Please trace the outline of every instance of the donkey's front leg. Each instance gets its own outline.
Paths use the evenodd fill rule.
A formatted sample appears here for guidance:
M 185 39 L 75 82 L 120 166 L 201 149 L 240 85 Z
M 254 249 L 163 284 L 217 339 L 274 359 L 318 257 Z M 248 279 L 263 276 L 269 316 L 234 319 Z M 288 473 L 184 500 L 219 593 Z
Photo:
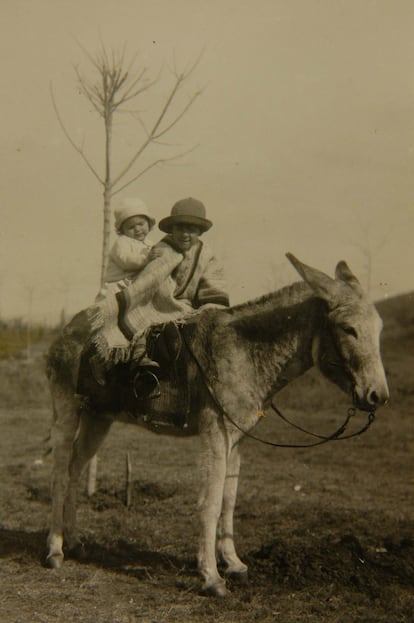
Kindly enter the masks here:
M 215 549 L 218 521 L 221 513 L 226 466 L 227 451 L 225 433 L 219 426 L 218 422 L 214 421 L 207 431 L 201 433 L 200 437 L 201 441 L 200 466 L 202 480 L 199 499 L 199 505 L 201 529 L 198 557 L 198 568 L 204 580 L 202 589 L 205 594 L 223 597 L 226 593 L 225 580 L 218 574 Z
M 226 575 L 230 576 L 234 579 L 241 581 L 247 581 L 247 567 L 239 558 L 236 552 L 234 541 L 233 518 L 237 494 L 240 465 L 240 456 L 239 445 L 237 444 L 231 449 L 227 464 L 227 468 L 224 487 L 223 504 L 218 530 L 218 551 L 221 557 L 227 566 Z
M 74 393 L 52 382 L 51 389 L 53 402 L 54 418 L 52 429 L 53 459 L 53 469 L 51 493 L 52 497 L 52 508 L 50 529 L 47 540 L 48 552 L 46 562 L 51 568 L 58 568 L 62 565 L 64 557 L 63 552 L 63 513 L 65 500 L 67 493 L 69 477 L 69 467 L 72 456 L 73 445 L 79 421 L 78 410 L 78 401 Z

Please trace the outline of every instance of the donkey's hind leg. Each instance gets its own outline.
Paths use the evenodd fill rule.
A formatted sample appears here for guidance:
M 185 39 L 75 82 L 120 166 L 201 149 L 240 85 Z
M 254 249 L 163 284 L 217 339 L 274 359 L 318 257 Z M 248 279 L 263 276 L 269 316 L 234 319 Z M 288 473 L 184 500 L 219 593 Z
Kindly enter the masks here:
M 83 411 L 80 421 L 78 433 L 73 448 L 73 452 L 71 462 L 69 468 L 69 480 L 67 494 L 64 507 L 63 523 L 64 527 L 65 543 L 68 549 L 73 551 L 79 544 L 76 527 L 77 497 L 79 480 L 82 472 L 85 466 L 91 458 L 95 455 L 107 434 L 112 424 L 112 419 L 107 416 L 91 414 Z
M 58 383 L 51 380 L 51 390 L 53 405 L 52 441 L 53 447 L 53 468 L 51 488 L 52 504 L 51 520 L 47 543 L 48 551 L 46 561 L 50 567 L 57 568 L 61 566 L 63 561 L 63 516 L 65 499 L 67 494 L 69 478 L 69 467 L 72 455 L 73 446 L 79 422 L 79 405 L 77 396 L 69 389 L 63 387 Z
M 237 494 L 240 465 L 240 453 L 238 443 L 231 450 L 227 463 L 227 467 L 224 488 L 222 509 L 218 527 L 217 542 L 218 552 L 227 567 L 226 572 L 227 576 L 240 581 L 247 581 L 247 567 L 239 558 L 236 552 L 234 541 L 233 517 Z

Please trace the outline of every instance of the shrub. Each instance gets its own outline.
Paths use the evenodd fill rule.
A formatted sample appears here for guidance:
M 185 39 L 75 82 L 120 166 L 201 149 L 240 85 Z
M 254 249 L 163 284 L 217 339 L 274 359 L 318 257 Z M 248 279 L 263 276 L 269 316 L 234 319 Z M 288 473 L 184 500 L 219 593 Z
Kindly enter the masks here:
M 0 326 L 0 360 L 14 356 L 25 349 L 27 349 L 29 344 L 34 345 L 43 339 L 45 332 L 44 327 L 39 325 L 29 326 L 25 325 L 15 320 L 13 323 L 8 324 L 2 323 Z
M 36 358 L 29 360 L 10 358 L 0 361 L 0 399 L 2 406 L 6 407 L 25 406 L 49 406 L 50 400 L 43 356 L 37 356 Z

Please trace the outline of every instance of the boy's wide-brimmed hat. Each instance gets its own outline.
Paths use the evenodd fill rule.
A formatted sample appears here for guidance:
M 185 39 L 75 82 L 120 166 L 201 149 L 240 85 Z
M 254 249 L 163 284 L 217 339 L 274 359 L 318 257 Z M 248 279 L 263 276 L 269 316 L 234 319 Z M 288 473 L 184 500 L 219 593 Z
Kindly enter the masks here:
M 116 230 L 119 231 L 126 220 L 134 216 L 144 216 L 149 222 L 150 230 L 155 226 L 155 219 L 151 214 L 144 201 L 138 198 L 124 198 L 114 212 Z
M 159 226 L 160 230 L 167 233 L 171 233 L 173 226 L 177 224 L 187 224 L 199 227 L 202 232 L 204 232 L 211 228 L 213 223 L 206 218 L 206 210 L 204 204 L 200 201 L 191 197 L 177 201 L 172 208 L 170 216 L 163 219 L 159 222 Z

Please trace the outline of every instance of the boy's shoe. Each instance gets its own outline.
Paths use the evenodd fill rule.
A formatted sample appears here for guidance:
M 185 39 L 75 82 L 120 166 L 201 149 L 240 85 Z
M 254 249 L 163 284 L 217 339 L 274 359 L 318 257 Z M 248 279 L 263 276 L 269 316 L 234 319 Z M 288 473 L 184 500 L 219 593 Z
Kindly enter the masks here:
M 133 362 L 137 367 L 138 371 L 140 369 L 152 369 L 150 368 L 159 369 L 160 365 L 155 361 L 149 358 L 145 352 L 142 357 L 138 360 Z

